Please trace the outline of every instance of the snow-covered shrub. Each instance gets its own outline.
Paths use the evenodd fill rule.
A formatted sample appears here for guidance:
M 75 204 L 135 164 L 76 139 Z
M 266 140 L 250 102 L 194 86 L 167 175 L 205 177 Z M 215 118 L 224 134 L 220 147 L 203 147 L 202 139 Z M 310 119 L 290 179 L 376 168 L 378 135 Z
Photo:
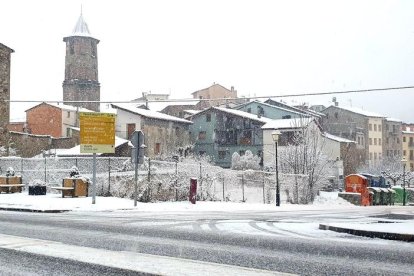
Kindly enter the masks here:
M 250 170 L 248 169 L 255 170 L 260 170 L 260 157 L 257 156 L 253 154 L 250 150 L 246 150 L 245 155 L 241 156 L 236 152 L 233 153 L 232 157 L 232 161 L 231 168 L 234 170 Z
M 13 167 L 8 167 L 6 171 L 6 175 L 7 177 L 12 176 L 16 175 L 15 174 L 15 169 L 14 171 Z

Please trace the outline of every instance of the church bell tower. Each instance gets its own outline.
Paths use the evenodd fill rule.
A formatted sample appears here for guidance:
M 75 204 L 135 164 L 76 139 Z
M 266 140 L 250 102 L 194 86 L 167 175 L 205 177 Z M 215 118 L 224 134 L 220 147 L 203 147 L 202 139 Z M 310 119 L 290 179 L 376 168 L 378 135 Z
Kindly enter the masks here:
M 63 100 L 65 104 L 82 107 L 99 112 L 100 106 L 100 84 L 98 80 L 98 65 L 97 46 L 99 40 L 91 36 L 87 25 L 81 12 L 81 14 L 71 35 L 62 39 L 66 44 L 65 69 L 65 78 L 63 82 Z

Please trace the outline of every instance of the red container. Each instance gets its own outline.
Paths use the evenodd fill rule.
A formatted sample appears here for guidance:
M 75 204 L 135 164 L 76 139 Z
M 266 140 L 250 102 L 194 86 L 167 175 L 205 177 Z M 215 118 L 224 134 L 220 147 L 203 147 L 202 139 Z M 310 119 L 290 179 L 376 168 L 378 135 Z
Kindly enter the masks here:
M 370 194 L 368 189 L 369 185 L 369 182 L 367 178 L 361 175 L 357 174 L 352 174 L 345 177 L 345 192 L 352 193 L 359 193 L 361 196 L 361 205 L 363 206 L 367 206 L 372 205 L 372 197 L 370 197 Z
M 189 199 L 192 204 L 194 204 L 196 203 L 197 187 L 197 179 L 195 178 L 191 178 L 190 183 L 190 188 Z

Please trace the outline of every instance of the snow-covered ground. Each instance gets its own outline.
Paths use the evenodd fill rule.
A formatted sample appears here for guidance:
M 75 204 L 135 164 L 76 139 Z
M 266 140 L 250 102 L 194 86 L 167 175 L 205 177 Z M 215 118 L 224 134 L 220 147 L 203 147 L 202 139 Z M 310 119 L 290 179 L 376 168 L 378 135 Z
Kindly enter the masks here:
M 321 192 L 321 195 L 316 198 L 313 205 L 282 204 L 278 208 L 272 204 L 224 202 L 218 201 L 198 201 L 195 205 L 187 201 L 172 202 L 142 203 L 138 202 L 136 207 L 134 207 L 134 201 L 130 199 L 111 197 L 96 197 L 95 204 L 92 204 L 92 197 L 84 197 L 72 198 L 68 197 L 62 198 L 60 194 L 56 194 L 48 193 L 47 195 L 35 196 L 28 195 L 26 191 L 21 193 L 0 194 L 0 208 L 29 209 L 41 211 L 61 210 L 80 211 L 107 211 L 129 209 L 134 209 L 142 211 L 215 211 L 246 211 L 250 210 L 263 211 L 273 211 L 277 210 L 281 211 L 296 210 L 321 209 L 329 209 L 333 206 L 342 206 L 348 208 L 359 208 L 351 204 L 341 198 L 338 198 L 337 193 L 327 193 Z
M 43 211 L 58 211 L 62 210 L 75 212 L 80 211 L 94 212 L 101 211 L 130 210 L 134 212 L 154 212 L 158 213 L 167 212 L 186 212 L 191 213 L 207 211 L 210 212 L 234 212 L 255 211 L 274 212 L 312 210 L 318 210 L 325 211 L 333 209 L 353 210 L 357 213 L 359 209 L 364 207 L 355 206 L 338 197 L 336 193 L 321 192 L 312 205 L 281 204 L 278 208 L 272 204 L 248 203 L 243 203 L 211 201 L 199 201 L 195 204 L 186 201 L 176 202 L 138 203 L 134 208 L 134 201 L 130 199 L 111 197 L 96 197 L 96 203 L 92 204 L 92 197 L 67 198 L 62 198 L 60 194 L 49 194 L 41 196 L 30 196 L 25 192 L 22 193 L 4 194 L 0 194 L 0 209 L 11 209 Z M 365 223 L 345 222 L 336 222 L 329 225 L 347 228 L 372 231 L 378 231 L 408 234 L 414 234 L 414 221 L 399 221 L 396 223 L 373 223 L 370 220 Z M 317 230 L 317 221 L 309 224 L 297 223 L 288 222 L 286 227 L 306 227 L 313 231 Z M 233 231 L 251 232 L 242 227 L 244 229 L 233 229 Z M 407 207 L 407 209 L 414 213 L 413 207 Z M 218 228 L 226 228 L 230 226 L 226 224 Z M 236 221 L 230 227 L 238 226 Z M 265 222 L 263 227 L 267 227 Z

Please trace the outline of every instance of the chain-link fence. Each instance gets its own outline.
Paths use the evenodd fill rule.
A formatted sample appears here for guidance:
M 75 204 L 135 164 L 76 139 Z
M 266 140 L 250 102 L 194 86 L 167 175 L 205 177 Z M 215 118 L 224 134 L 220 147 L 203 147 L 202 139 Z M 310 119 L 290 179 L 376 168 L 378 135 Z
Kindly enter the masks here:
M 184 159 L 178 162 L 171 162 L 147 159 L 138 169 L 139 201 L 173 201 L 188 200 L 190 178 L 198 178 L 198 200 L 260 203 L 271 204 L 275 203 L 276 185 L 275 172 L 256 171 L 250 170 L 240 171 L 225 169 L 207 163 Z M 24 184 L 29 184 L 40 181 L 44 182 L 48 187 L 61 185 L 62 179 L 68 177 L 72 167 L 76 166 L 79 170 L 81 175 L 92 179 L 93 169 L 93 157 L 72 157 L 68 158 L 0 158 L 0 174 L 4 174 L 8 167 L 12 167 L 17 174 L 22 176 Z M 96 157 L 96 190 L 98 195 L 132 198 L 134 190 L 135 178 L 134 166 L 127 157 Z M 307 188 L 307 176 L 301 175 L 291 175 L 278 173 L 281 201 L 285 202 L 300 203 L 309 192 Z

